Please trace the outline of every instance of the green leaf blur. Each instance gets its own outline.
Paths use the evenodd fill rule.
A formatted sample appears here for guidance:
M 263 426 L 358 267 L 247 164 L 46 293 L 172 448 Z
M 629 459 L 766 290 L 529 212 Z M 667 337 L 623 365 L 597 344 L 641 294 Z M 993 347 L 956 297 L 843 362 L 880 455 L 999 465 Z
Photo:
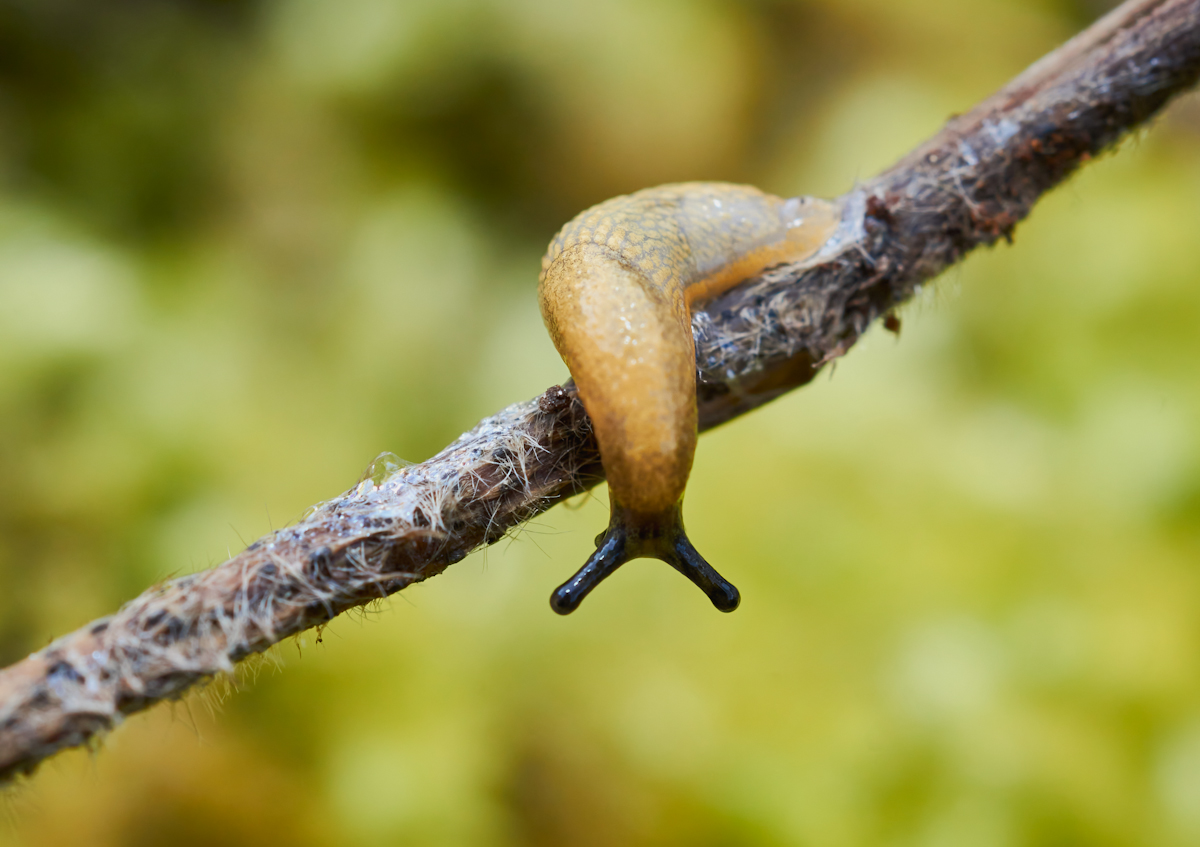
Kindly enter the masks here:
M 1009 246 L 975 255 L 903 310 L 901 340 L 877 329 L 814 384 L 702 438 L 686 507 L 696 546 L 743 591 L 743 607 L 726 617 L 661 562 L 629 565 L 567 620 L 550 613 L 547 594 L 582 563 L 607 518 L 604 490 L 549 514 L 435 579 L 279 648 L 234 681 L 131 719 L 94 752 L 65 753 L 4 799 L 0 845 L 77 845 L 912 845 L 1192 845 L 1200 836 L 1200 102 L 1190 98 L 1044 201 Z M 1105 10 L 1100 0 L 341 0 L 0 0 L 0 664 L 14 661 L 170 576 L 205 568 L 351 485 L 381 450 L 419 462 L 498 407 L 530 397 L 567 375 L 542 329 L 535 296 L 539 257 L 556 228 L 584 207 L 614 194 L 682 178 L 746 181 L 779 194 L 839 194 L 888 164 Z

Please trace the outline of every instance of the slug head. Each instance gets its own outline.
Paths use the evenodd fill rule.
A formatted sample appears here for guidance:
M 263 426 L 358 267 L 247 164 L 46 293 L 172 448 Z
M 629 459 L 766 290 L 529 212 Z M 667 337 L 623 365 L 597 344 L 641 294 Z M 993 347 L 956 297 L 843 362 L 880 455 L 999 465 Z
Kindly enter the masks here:
M 579 571 L 551 594 L 550 603 L 553 610 L 562 616 L 573 612 L 596 586 L 628 561 L 638 558 L 656 558 L 669 564 L 700 588 L 719 611 L 732 612 L 740 603 L 739 591 L 707 563 L 690 542 L 683 527 L 681 501 L 667 512 L 652 516 L 636 515 L 623 507 L 613 498 L 609 529 L 596 538 L 597 549 Z

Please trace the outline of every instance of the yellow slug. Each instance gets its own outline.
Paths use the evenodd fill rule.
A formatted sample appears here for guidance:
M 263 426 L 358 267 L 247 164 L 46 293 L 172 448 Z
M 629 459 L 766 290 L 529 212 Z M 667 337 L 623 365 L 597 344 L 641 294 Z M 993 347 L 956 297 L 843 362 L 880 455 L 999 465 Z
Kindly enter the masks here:
M 632 558 L 651 557 L 665 561 L 693 581 L 721 611 L 733 611 L 741 595 L 699 555 L 684 532 L 681 505 L 697 441 L 696 366 L 690 315 L 693 304 L 713 297 L 772 266 L 801 261 L 815 254 L 837 229 L 840 210 L 835 204 L 812 198 L 782 199 L 747 186 L 718 183 L 687 183 L 662 186 L 611 199 L 580 214 L 556 235 L 543 260 L 539 286 L 540 310 L 553 341 L 570 370 L 594 427 L 610 492 L 610 525 L 596 540 L 597 549 L 579 571 L 551 595 L 551 607 L 560 614 L 572 612 L 598 583 Z

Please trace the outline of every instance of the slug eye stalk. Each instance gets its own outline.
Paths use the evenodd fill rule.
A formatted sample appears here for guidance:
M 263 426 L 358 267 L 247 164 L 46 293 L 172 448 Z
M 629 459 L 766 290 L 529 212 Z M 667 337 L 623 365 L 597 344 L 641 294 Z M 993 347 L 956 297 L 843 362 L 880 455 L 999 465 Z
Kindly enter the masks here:
M 723 612 L 732 612 L 741 603 L 738 589 L 722 577 L 698 552 L 688 538 L 683 526 L 681 505 L 677 505 L 668 521 L 640 521 L 614 501 L 609 529 L 596 538 L 597 549 L 579 571 L 551 594 L 550 603 L 553 610 L 560 615 L 571 614 L 596 586 L 627 562 L 637 558 L 654 558 L 665 562 L 689 579 L 707 595 L 714 607 Z

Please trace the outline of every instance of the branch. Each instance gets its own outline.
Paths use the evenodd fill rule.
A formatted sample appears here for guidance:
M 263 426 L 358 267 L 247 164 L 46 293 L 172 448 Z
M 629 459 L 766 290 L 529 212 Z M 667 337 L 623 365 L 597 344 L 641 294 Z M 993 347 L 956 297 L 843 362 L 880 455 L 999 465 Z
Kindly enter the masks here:
M 118 610 L 0 672 L 0 781 L 27 772 L 59 749 L 83 744 L 129 715 L 184 691 L 295 634 L 432 576 L 551 506 L 600 482 L 604 476 L 588 419 L 570 384 L 486 419 L 429 461 L 405 467 L 382 455 L 357 487 L 316 507 L 297 525 L 268 535 L 217 568 L 155 586 Z M 844 218 L 831 246 L 805 265 L 776 267 L 705 305 L 692 319 L 697 348 L 701 429 L 710 429 L 811 380 L 824 364 L 844 354 L 871 324 L 976 247 L 1007 239 L 1042 194 L 1153 115 L 1200 77 L 1200 0 L 1131 0 L 1040 61 L 969 113 L 951 120 L 939 133 L 888 171 L 843 196 Z

